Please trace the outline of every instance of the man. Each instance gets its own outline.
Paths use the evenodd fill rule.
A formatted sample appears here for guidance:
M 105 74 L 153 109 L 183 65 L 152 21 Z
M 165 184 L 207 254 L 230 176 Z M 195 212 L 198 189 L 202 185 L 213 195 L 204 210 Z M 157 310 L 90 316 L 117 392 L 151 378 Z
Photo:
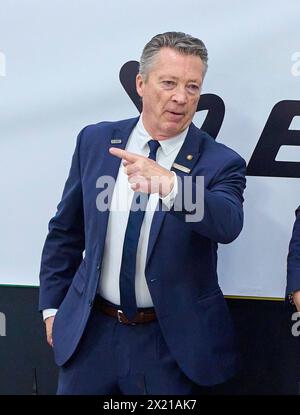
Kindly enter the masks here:
M 118 122 L 104 122 L 84 128 L 79 135 L 69 175 L 56 215 L 51 219 L 42 257 L 41 271 L 40 308 L 44 313 L 48 342 L 53 345 L 56 363 L 60 366 L 58 394 L 194 394 L 198 385 L 212 385 L 221 383 L 234 375 L 240 363 L 235 346 L 233 326 L 217 277 L 217 244 L 232 242 L 241 231 L 243 222 L 242 196 L 245 185 L 245 162 L 240 156 L 225 146 L 216 142 L 207 134 L 192 124 L 207 66 L 207 51 L 202 41 L 184 33 L 168 32 L 154 37 L 144 48 L 135 87 L 143 102 L 142 117 Z M 116 179 L 115 186 L 109 191 L 104 185 L 103 176 Z M 106 199 L 110 200 L 108 209 L 103 209 Z M 204 185 L 202 201 L 201 196 L 201 176 Z M 204 202 L 204 216 L 198 213 Z
M 287 282 L 286 293 L 289 298 L 291 303 L 296 307 L 298 312 L 300 312 L 300 206 L 296 210 L 296 219 L 294 224 L 293 231 L 291 239 L 289 246 L 289 251 L 287 261 Z

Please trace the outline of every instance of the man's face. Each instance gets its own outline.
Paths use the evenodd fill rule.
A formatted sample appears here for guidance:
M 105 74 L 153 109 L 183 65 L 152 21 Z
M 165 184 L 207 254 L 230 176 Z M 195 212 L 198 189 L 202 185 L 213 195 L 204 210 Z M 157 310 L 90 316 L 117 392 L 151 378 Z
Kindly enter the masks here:
M 170 48 L 162 48 L 158 53 L 154 59 L 153 65 L 145 81 L 140 74 L 137 75 L 136 84 L 138 94 L 142 97 L 143 105 L 143 122 L 146 129 L 152 137 L 160 140 L 169 138 L 177 135 L 187 128 L 191 122 L 195 113 L 200 96 L 200 92 L 203 79 L 203 72 L 204 66 L 200 57 L 191 55 L 184 55 Z

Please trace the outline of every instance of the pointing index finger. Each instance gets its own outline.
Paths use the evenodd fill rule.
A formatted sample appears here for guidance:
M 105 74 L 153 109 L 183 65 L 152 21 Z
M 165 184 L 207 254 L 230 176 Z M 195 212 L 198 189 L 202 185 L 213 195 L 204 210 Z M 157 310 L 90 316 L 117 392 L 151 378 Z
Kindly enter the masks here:
M 109 150 L 110 154 L 125 160 L 132 163 L 138 160 L 141 156 L 137 154 L 129 152 L 125 150 L 113 147 L 112 146 Z

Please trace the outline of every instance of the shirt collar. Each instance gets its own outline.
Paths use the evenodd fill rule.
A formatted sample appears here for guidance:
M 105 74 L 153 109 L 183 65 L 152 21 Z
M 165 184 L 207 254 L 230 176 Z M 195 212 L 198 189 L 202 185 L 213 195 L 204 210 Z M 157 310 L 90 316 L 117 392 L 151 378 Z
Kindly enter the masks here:
M 176 150 L 178 151 L 182 145 L 186 137 L 189 126 L 184 131 L 177 135 L 164 140 L 159 140 L 164 155 L 167 155 Z M 146 130 L 143 124 L 142 119 L 142 113 L 136 126 L 136 130 L 138 137 L 137 143 L 141 150 L 143 150 L 147 144 L 149 140 L 153 139 Z

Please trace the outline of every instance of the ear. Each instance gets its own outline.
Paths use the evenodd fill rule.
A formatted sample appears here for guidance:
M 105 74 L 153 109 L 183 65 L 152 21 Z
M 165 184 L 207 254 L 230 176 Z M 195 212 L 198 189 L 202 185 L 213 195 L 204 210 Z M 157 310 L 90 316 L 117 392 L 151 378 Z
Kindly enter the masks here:
M 136 77 L 136 88 L 137 92 L 140 97 L 143 97 L 144 81 L 141 74 L 139 72 Z

